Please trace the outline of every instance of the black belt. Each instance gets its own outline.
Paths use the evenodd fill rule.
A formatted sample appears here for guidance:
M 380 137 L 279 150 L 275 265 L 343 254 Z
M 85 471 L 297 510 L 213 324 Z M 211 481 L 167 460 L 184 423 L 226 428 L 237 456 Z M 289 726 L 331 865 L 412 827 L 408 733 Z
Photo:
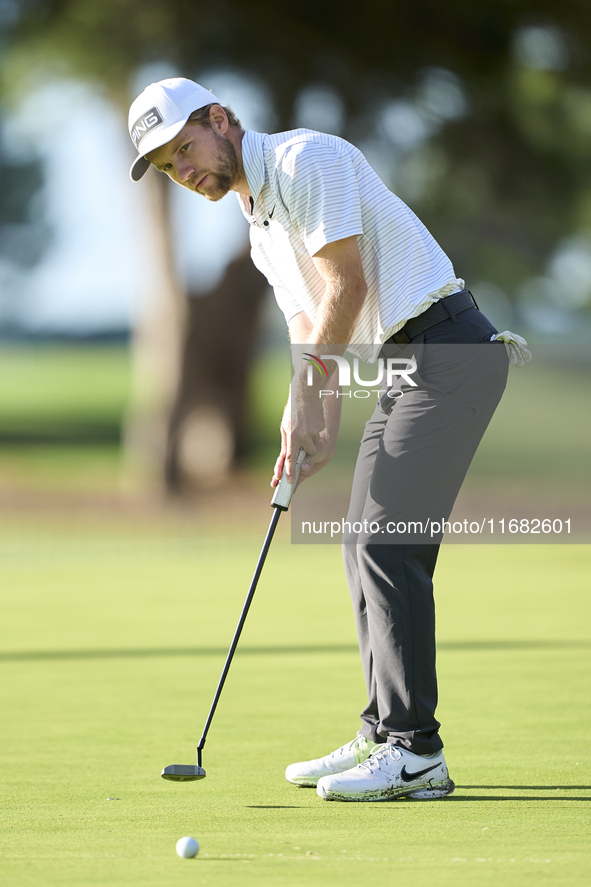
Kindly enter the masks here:
M 407 321 L 403 327 L 387 340 L 388 343 L 395 343 L 399 345 L 407 344 L 414 338 L 436 324 L 448 319 L 454 320 L 455 315 L 473 306 L 478 307 L 470 291 L 463 290 L 438 300 L 420 315 Z

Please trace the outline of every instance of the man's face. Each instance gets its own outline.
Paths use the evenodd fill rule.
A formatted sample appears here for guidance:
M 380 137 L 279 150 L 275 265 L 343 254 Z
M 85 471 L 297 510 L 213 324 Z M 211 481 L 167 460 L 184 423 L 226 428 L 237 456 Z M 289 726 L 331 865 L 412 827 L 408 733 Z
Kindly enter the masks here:
M 188 122 L 178 135 L 171 141 L 146 155 L 147 159 L 159 170 L 166 173 L 175 182 L 206 197 L 209 201 L 218 201 L 230 191 L 239 178 L 240 166 L 236 151 L 231 141 L 214 128 Z

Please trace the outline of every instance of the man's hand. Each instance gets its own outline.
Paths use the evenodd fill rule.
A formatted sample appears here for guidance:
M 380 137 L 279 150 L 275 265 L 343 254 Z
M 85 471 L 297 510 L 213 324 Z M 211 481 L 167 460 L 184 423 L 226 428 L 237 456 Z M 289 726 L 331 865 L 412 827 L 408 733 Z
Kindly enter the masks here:
M 287 452 L 287 448 L 291 433 L 291 403 L 289 398 L 283 414 L 283 418 L 280 426 L 281 442 L 281 446 L 280 453 L 275 464 L 273 477 L 271 483 L 271 487 L 276 487 L 282 476 Z
M 307 454 L 302 464 L 296 489 L 305 479 L 314 475 L 327 465 L 334 455 L 336 448 L 338 429 L 338 425 L 335 431 L 330 431 L 325 427 L 319 435 L 314 447 L 315 454 Z M 271 486 L 276 487 L 282 476 L 287 454 L 287 443 L 289 436 L 282 423 L 281 430 L 282 444 L 280 454 L 275 465 Z M 298 450 L 292 446 L 290 456 L 290 468 L 286 470 L 289 478 L 291 469 L 295 462 L 295 456 Z M 286 413 L 291 405 L 287 404 Z M 291 459 L 291 453 L 295 455 Z
M 290 483 L 293 482 L 292 473 L 295 466 L 295 457 L 301 446 L 309 457 L 316 457 L 318 453 L 318 444 L 325 426 L 325 421 L 323 403 L 316 393 L 316 400 L 296 390 L 294 394 L 294 415 L 292 415 L 292 397 L 291 393 L 284 411 L 280 428 L 281 434 L 281 448 L 279 456 L 275 465 L 274 474 L 271 485 L 275 487 L 281 478 L 284 468 Z
M 318 401 L 323 409 L 322 430 L 314 436 L 315 439 L 312 444 L 315 453 L 310 453 L 306 449 L 306 456 L 300 470 L 298 485 L 308 477 L 312 476 L 326 466 L 335 453 L 338 435 L 342 401 L 335 394 Z M 299 450 L 293 442 L 295 437 L 292 433 L 291 395 L 285 408 L 281 425 L 281 451 L 276 463 L 271 486 L 275 487 L 281 479 L 288 451 L 294 454 L 293 459 L 295 464 L 295 454 Z M 338 387 L 335 374 L 327 383 L 330 388 L 336 391 Z
M 296 490 L 303 481 L 317 473 L 329 463 L 336 451 L 337 435 L 329 433 L 326 428 L 321 434 L 316 446 L 316 453 L 312 456 L 306 456 L 301 466 Z

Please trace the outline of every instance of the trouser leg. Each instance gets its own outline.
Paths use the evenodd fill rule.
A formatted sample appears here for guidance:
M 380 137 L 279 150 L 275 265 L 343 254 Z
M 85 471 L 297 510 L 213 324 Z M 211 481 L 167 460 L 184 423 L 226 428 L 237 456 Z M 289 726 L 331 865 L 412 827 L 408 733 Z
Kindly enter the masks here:
M 420 754 L 430 754 L 443 746 L 438 735 L 439 722 L 433 717 L 438 700 L 435 666 L 435 618 L 432 581 L 439 545 L 357 544 L 356 537 L 348 536 L 343 547 L 345 569 L 355 615 L 360 650 L 369 703 L 361 713 L 362 731 L 371 741 L 383 742 L 389 739 Z M 353 526 L 363 520 L 369 484 L 375 468 L 375 459 L 389 417 L 377 410 L 366 428 L 358 459 L 347 521 Z
M 378 408 L 367 425 L 357 463 L 348 522 L 365 521 L 385 526 L 390 521 L 426 518 L 427 513 L 439 519 L 448 517 L 470 462 L 505 386 L 506 362 L 504 352 L 496 351 L 490 364 L 465 353 L 427 355 L 421 367 L 421 386 L 405 392 L 388 416 Z M 435 715 L 437 688 L 435 665 L 435 619 L 432 582 L 438 551 L 437 543 L 414 545 L 405 537 L 402 544 L 394 544 L 381 532 L 353 532 L 344 539 L 345 566 L 356 618 L 369 703 L 362 714 L 362 730 L 370 739 L 386 739 L 420 754 L 429 754 L 442 747 Z M 431 382 L 436 372 L 437 384 Z
M 435 611 L 432 579 L 438 552 L 439 545 L 395 545 L 370 544 L 358 546 L 358 566 L 362 586 L 371 590 L 367 597 L 368 631 L 374 662 L 375 703 L 378 713 L 378 733 L 384 741 L 392 741 L 418 754 L 430 754 L 443 747 L 438 732 L 440 725 L 435 716 L 437 701 L 437 686 L 435 656 Z
M 362 664 L 367 691 L 368 703 L 361 714 L 362 726 L 361 730 L 371 741 L 380 742 L 386 741 L 378 732 L 380 723 L 377 694 L 377 688 L 371 639 L 369 630 L 367 605 L 358 558 L 359 550 L 356 533 L 352 532 L 344 535 L 343 554 L 346 577 L 353 605 Z M 357 460 L 352 488 L 350 506 L 347 520 L 353 527 L 356 521 L 361 520 L 374 467 L 375 459 L 388 417 L 384 412 L 376 410 L 366 425 Z
M 438 734 L 439 723 L 434 716 L 437 703 L 437 685 L 435 665 L 435 614 L 432 579 L 439 546 L 381 545 L 366 546 L 344 545 L 344 556 L 346 572 L 355 612 L 359 645 L 369 701 L 361 714 L 362 725 L 361 730 L 371 741 L 382 742 L 391 740 L 420 754 L 429 754 L 443 746 Z M 372 592 L 366 600 L 363 587 L 372 587 Z

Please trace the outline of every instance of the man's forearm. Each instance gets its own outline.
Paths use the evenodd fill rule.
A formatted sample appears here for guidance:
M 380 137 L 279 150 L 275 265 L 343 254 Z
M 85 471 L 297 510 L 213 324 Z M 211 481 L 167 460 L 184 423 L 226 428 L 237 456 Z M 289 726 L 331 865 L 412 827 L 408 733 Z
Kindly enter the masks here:
M 323 355 L 330 354 L 343 355 L 352 337 L 367 291 L 364 280 L 354 285 L 350 283 L 342 286 L 328 284 L 305 350 L 305 354 L 311 354 L 322 359 Z M 327 380 L 318 374 L 314 373 L 311 380 L 307 373 L 308 364 L 301 363 L 301 348 L 298 356 L 295 349 L 291 349 L 295 356 L 300 358 L 294 362 L 295 375 L 294 380 L 296 387 L 315 397 L 320 390 L 327 387 Z
M 328 437 L 335 440 L 338 434 L 340 424 L 342 401 L 341 397 L 337 396 L 340 392 L 338 368 L 336 369 L 326 382 L 326 389 L 332 391 L 332 394 L 324 396 L 323 400 L 323 404 L 325 424 L 325 431 Z
M 356 237 L 352 236 L 326 245 L 313 257 L 314 263 L 325 284 L 324 296 L 315 316 L 312 329 L 296 314 L 289 333 L 304 334 L 306 345 L 295 347 L 292 335 L 292 354 L 295 371 L 291 387 L 291 426 L 286 432 L 289 453 L 287 457 L 288 469 L 291 470 L 291 450 L 302 445 L 311 457 L 320 456 L 316 463 L 324 462 L 322 449 L 330 437 L 327 422 L 337 431 L 340 414 L 340 403 L 334 406 L 323 403 L 322 390 L 326 388 L 335 369 L 327 370 L 322 361 L 322 355 L 342 356 L 351 340 L 367 293 L 367 289 Z M 317 362 L 317 372 L 311 369 Z M 322 432 L 326 435 L 321 443 Z
M 340 353 L 344 353 L 351 339 L 367 294 L 367 290 L 357 238 L 353 236 L 327 244 L 313 257 L 314 263 L 326 286 L 324 296 L 316 314 L 313 331 L 313 350 L 329 346 L 335 354 L 334 347 L 340 345 Z
M 313 327 L 311 341 L 312 345 L 324 349 L 328 346 L 334 353 L 344 353 L 351 339 L 360 313 L 367 294 L 367 286 L 363 280 L 359 280 L 354 283 L 343 281 L 338 283 L 328 284 Z M 334 348 L 341 349 L 334 352 Z M 317 352 L 320 357 L 322 352 Z

